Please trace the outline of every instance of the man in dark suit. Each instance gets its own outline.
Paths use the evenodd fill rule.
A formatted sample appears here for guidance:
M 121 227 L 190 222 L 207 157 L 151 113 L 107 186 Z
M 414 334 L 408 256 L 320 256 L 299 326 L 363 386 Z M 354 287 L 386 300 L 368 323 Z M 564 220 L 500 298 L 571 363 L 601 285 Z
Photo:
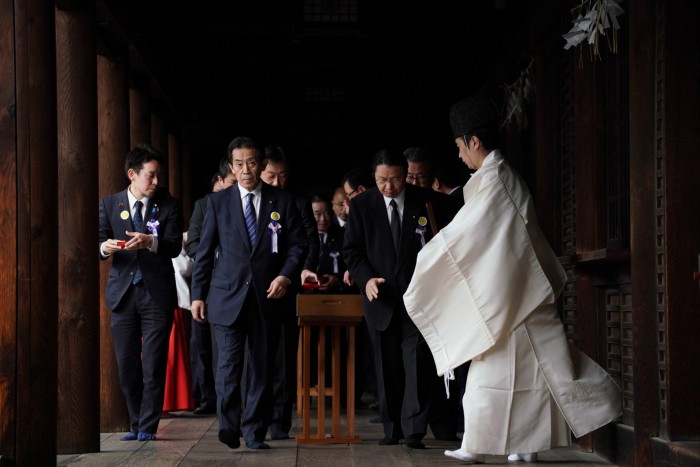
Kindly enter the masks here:
M 111 309 L 111 330 L 119 371 L 120 383 L 126 402 L 130 419 L 130 430 L 121 440 L 154 441 L 163 406 L 168 349 L 174 310 L 178 305 L 172 258 L 179 256 L 182 245 L 182 219 L 179 202 L 157 187 L 164 156 L 150 146 L 144 145 L 133 149 L 127 154 L 125 168 L 131 183 L 126 190 L 106 197 L 100 202 L 99 223 L 99 237 L 100 259 L 113 258 L 106 291 L 107 306 Z
M 238 137 L 229 144 L 228 152 L 233 171 L 238 181 L 236 185 L 209 196 L 192 278 L 192 316 L 201 323 L 206 317 L 213 326 L 219 355 L 216 377 L 217 404 L 219 419 L 219 440 L 231 448 L 239 447 L 241 434 L 250 449 L 269 449 L 264 440 L 271 419 L 272 399 L 272 372 L 284 308 L 280 299 L 286 295 L 292 279 L 299 276 L 306 251 L 306 242 L 298 212 L 291 194 L 261 182 L 263 150 L 252 138 Z M 244 411 L 241 406 L 241 381 L 246 340 L 249 359 L 249 381 Z
M 275 440 L 289 439 L 289 434 L 292 424 L 293 405 L 296 399 L 297 379 L 296 371 L 298 336 L 298 328 L 296 314 L 296 294 L 301 291 L 301 282 L 295 277 L 289 291 L 283 299 L 286 310 L 283 315 L 281 337 L 277 350 L 277 360 L 275 365 L 273 381 L 273 391 L 274 403 L 272 423 L 269 428 L 270 438 Z M 290 164 L 285 152 L 280 146 L 271 145 L 265 147 L 265 155 L 261 177 L 262 181 L 268 184 L 293 193 L 295 203 L 300 214 L 305 234 L 307 238 L 308 250 L 306 261 L 316 262 L 319 250 L 319 239 L 316 233 L 316 224 L 309 199 L 305 194 L 292 191 L 290 184 Z
M 426 435 L 431 384 L 436 372 L 430 351 L 418 330 L 407 314 L 402 297 L 411 279 L 419 250 L 434 234 L 426 205 L 431 204 L 439 227 L 446 225 L 455 212 L 449 197 L 405 183 L 408 162 L 402 154 L 381 149 L 375 156 L 373 167 L 376 186 L 353 198 L 350 217 L 345 229 L 344 258 L 354 280 L 364 295 L 365 315 L 373 342 L 378 379 L 378 392 L 381 418 L 384 424 L 384 438 L 379 441 L 379 445 L 394 445 L 403 437 L 407 446 L 417 449 L 425 448 L 421 440 Z
M 216 414 L 216 396 L 214 384 L 211 326 L 207 321 L 200 323 L 192 320 L 190 340 L 190 364 L 192 379 L 192 390 L 196 408 L 193 413 L 197 415 Z M 185 250 L 188 256 L 195 261 L 200 239 L 202 226 L 207 204 L 207 195 L 195 202 L 189 225 Z M 219 164 L 219 169 L 212 179 L 212 192 L 217 192 L 233 185 L 236 181 L 227 158 L 223 158 Z
M 315 259 L 308 256 L 301 276 L 302 282 L 311 281 L 319 284 L 319 291 L 325 292 L 338 293 L 349 287 L 342 282 L 346 267 L 341 254 L 344 237 L 344 229 L 333 222 L 333 213 L 330 201 L 323 197 L 316 195 L 311 198 L 311 205 L 316 224 L 316 234 L 320 244 L 319 251 Z

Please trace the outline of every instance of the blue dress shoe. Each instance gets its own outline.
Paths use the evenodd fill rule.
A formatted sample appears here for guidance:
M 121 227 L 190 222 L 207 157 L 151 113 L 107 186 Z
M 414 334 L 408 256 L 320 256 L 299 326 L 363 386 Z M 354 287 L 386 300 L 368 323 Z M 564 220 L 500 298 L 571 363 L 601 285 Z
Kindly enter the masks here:
M 240 447 L 240 437 L 237 433 L 230 430 L 219 430 L 218 437 L 219 441 L 226 445 L 232 449 L 236 449 Z
M 249 441 L 246 441 L 246 446 L 250 449 L 261 450 L 270 449 L 269 445 L 261 441 L 253 440 Z
M 152 441 L 156 440 L 156 435 L 151 433 L 139 432 L 137 437 L 138 441 Z
M 133 432 L 130 432 L 119 438 L 122 441 L 128 441 L 137 440 L 137 434 Z

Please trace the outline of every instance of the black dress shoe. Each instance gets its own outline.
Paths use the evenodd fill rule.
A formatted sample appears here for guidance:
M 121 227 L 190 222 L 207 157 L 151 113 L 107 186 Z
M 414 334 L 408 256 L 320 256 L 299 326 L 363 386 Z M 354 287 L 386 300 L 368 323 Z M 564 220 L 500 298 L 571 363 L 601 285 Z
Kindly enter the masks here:
M 193 413 L 196 415 L 207 415 L 216 414 L 216 409 L 215 407 L 207 406 L 200 406 L 195 409 Z
M 414 449 L 424 449 L 426 448 L 425 444 L 421 441 L 416 439 L 407 439 L 405 443 L 407 447 Z
M 383 437 L 385 438 L 380 439 L 378 443 L 380 445 L 396 445 L 398 444 L 398 440 L 393 438 Z
M 250 449 L 261 450 L 270 449 L 270 446 L 262 441 L 253 440 L 251 441 L 246 441 L 246 446 Z
M 290 437 L 288 433 L 278 428 L 270 428 L 270 438 L 273 440 L 283 440 L 290 439 Z
M 240 447 L 240 436 L 236 433 L 230 430 L 221 430 L 218 434 L 218 438 L 220 442 L 227 445 L 230 449 L 236 449 Z
M 449 441 L 454 442 L 463 440 L 455 435 L 437 435 L 436 434 L 435 439 L 443 441 Z
M 380 415 L 379 417 L 376 417 L 369 419 L 369 423 L 372 424 L 382 424 L 383 422 L 383 420 Z

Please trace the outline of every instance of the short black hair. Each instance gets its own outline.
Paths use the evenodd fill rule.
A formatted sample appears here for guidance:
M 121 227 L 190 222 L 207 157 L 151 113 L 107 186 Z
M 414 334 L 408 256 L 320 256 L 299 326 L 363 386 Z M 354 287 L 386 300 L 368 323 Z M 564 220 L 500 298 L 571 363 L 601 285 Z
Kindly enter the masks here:
M 254 139 L 249 137 L 241 136 L 235 138 L 229 143 L 227 153 L 227 161 L 232 164 L 232 151 L 236 149 L 249 149 L 253 150 L 256 159 L 260 164 L 264 156 L 264 152 L 261 145 Z
M 454 157 L 455 162 L 444 157 L 439 159 L 438 159 L 435 165 L 434 177 L 442 184 L 451 189 L 452 189 L 458 186 L 462 183 L 460 176 L 461 172 L 461 168 L 457 163 Z
M 310 199 L 310 203 L 314 203 L 323 202 L 327 203 L 330 207 L 332 205 L 331 201 L 325 196 L 321 194 L 313 194 Z
M 428 148 L 424 147 L 408 147 L 403 153 L 403 154 L 408 162 L 418 163 L 422 163 L 427 165 L 431 176 L 434 175 L 435 165 L 435 157 L 432 150 Z
M 488 152 L 498 148 L 500 143 L 500 129 L 497 121 L 495 124 L 475 129 L 473 132 L 466 134 L 461 137 L 468 146 L 467 142 L 472 136 L 476 136 L 480 141 L 485 150 Z
M 131 149 L 126 157 L 125 166 L 125 170 L 128 176 L 129 169 L 133 169 L 135 172 L 139 173 L 145 163 L 152 161 L 157 161 L 162 169 L 165 164 L 165 158 L 163 154 L 153 147 L 147 144 L 142 144 Z
M 402 167 L 404 174 L 407 172 L 408 162 L 401 152 L 386 148 L 382 148 L 374 155 L 372 166 L 372 173 L 376 172 L 377 166 L 382 165 L 397 167 Z
M 219 178 L 224 179 L 232 172 L 231 166 L 226 158 L 222 158 L 219 163 L 219 167 L 217 172 L 212 176 L 211 183 L 212 189 Z
M 372 181 L 370 176 L 366 169 L 362 167 L 360 167 L 352 170 L 343 175 L 341 182 L 341 187 L 347 182 L 351 189 L 355 190 L 361 185 L 369 189 L 372 185 Z
M 273 145 L 269 145 L 264 148 L 265 155 L 264 158 L 264 164 L 271 163 L 280 163 L 284 164 L 289 165 L 289 161 L 283 148 L 279 146 Z

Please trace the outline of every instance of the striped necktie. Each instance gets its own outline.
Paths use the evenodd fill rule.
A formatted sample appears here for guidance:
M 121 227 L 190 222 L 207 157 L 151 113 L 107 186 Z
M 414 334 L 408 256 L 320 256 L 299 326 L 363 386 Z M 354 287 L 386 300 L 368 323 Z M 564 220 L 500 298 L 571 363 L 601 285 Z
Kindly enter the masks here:
M 255 196 L 252 192 L 245 196 L 247 197 L 247 201 L 245 209 L 245 220 L 251 247 L 252 250 L 255 246 L 256 236 L 256 228 L 257 218 L 253 201 Z

